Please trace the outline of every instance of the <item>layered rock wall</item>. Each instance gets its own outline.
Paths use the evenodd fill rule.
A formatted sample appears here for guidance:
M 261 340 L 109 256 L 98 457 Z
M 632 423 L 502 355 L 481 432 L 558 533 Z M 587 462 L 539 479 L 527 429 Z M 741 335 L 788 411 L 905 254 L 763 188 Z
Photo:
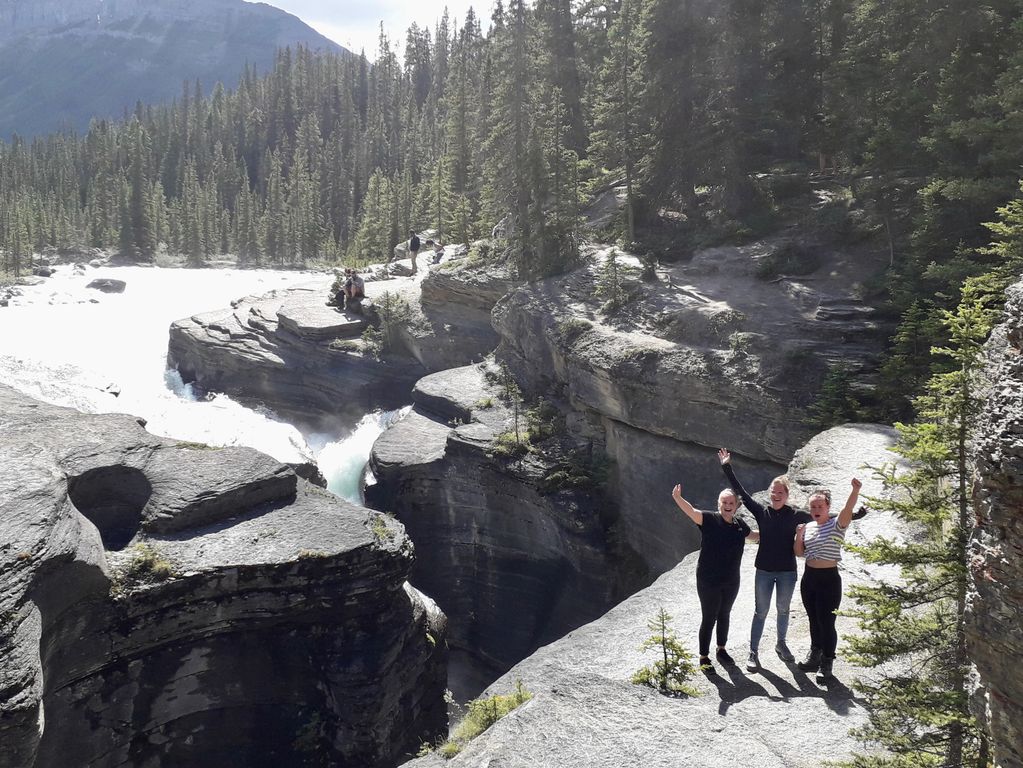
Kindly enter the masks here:
M 980 675 L 982 685 L 980 714 L 990 730 L 995 764 L 1007 768 L 1023 768 L 1023 680 L 1018 661 L 1023 655 L 1023 284 L 1018 284 L 1009 290 L 1005 321 L 993 334 L 986 377 L 991 381 L 985 408 L 976 428 L 974 505 L 977 521 L 968 553 L 971 581 L 967 613 L 967 634 L 970 653 Z
M 0 766 L 12 768 L 75 766 L 167 766 L 391 765 L 446 729 L 444 619 L 432 602 L 407 585 L 412 558 L 410 541 L 398 523 L 346 503 L 297 478 L 290 469 L 249 449 L 210 449 L 153 437 L 126 415 L 87 416 L 35 402 L 5 387 L 0 393 L 0 458 L 6 471 L 0 479 L 0 645 L 4 649 L 0 675 Z
M 454 660 L 451 687 L 461 699 L 475 694 L 481 687 L 543 643 L 549 642 L 596 616 L 637 585 L 637 577 L 627 572 L 628 558 L 623 556 L 612 532 L 613 521 L 598 496 L 579 490 L 541 491 L 547 466 L 537 457 L 509 458 L 493 454 L 494 437 L 513 429 L 512 415 L 488 386 L 478 365 L 427 376 L 416 385 L 414 411 L 383 434 L 374 446 L 370 464 L 377 482 L 366 490 L 367 502 L 380 509 L 392 509 L 416 543 L 416 562 L 411 582 L 433 596 L 450 619 L 450 643 L 458 658 Z
M 485 731 L 450 761 L 436 753 L 407 763 L 416 768 L 498 765 L 510 768 L 541 766 L 587 766 L 591 768 L 619 768 L 623 766 L 683 766 L 709 768 L 746 763 L 766 768 L 813 768 L 830 761 L 845 761 L 868 750 L 849 731 L 866 723 L 868 714 L 852 690 L 858 670 L 839 657 L 833 682 L 823 686 L 792 664 L 785 664 L 769 649 L 774 641 L 774 619 L 770 617 L 761 649 L 761 670 L 756 673 L 711 659 L 715 667 L 691 680 L 699 695 L 691 697 L 666 696 L 630 681 L 634 672 L 657 661 L 659 649 L 642 647 L 652 633 L 647 623 L 663 608 L 672 618 L 670 625 L 685 648 L 695 655 L 701 614 L 696 588 L 697 555 L 693 553 L 659 579 L 595 620 L 523 660 L 487 689 L 483 695 L 509 694 L 520 682 L 534 697 Z M 848 492 L 850 476 L 860 476 L 868 495 L 883 494 L 882 484 L 863 467 L 898 461 L 889 450 L 894 441 L 893 429 L 856 423 L 819 434 L 797 452 L 788 471 L 794 483 L 793 502 L 802 506 L 810 489 L 824 485 L 839 499 Z M 751 544 L 742 561 L 740 594 L 733 609 L 727 646 L 740 665 L 747 649 L 749 624 L 754 608 L 754 554 Z M 897 523 L 888 515 L 875 512 L 853 523 L 846 540 L 857 544 L 879 535 L 890 536 Z M 847 552 L 841 566 L 844 584 L 868 585 L 891 575 Z M 799 657 L 810 647 L 807 618 L 797 595 L 793 601 L 788 642 Z M 837 621 L 840 638 L 856 631 L 854 619 L 841 615 Z

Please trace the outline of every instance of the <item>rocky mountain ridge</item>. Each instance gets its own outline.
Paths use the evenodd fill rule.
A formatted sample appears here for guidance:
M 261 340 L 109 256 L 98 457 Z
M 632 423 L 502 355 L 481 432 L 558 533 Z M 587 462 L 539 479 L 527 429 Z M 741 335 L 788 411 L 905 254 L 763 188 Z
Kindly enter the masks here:
M 308 27 L 300 19 L 270 5 L 239 0 L 184 0 L 172 3 L 149 0 L 0 0 L 0 138 L 7 139 L 16 132 L 23 138 L 69 126 L 83 132 L 92 118 L 119 118 L 139 102 L 157 104 L 179 97 L 184 83 L 201 82 L 207 92 L 218 82 L 233 88 L 247 63 L 262 73 L 271 69 L 278 48 L 299 45 L 326 50 L 341 50 L 339 46 Z

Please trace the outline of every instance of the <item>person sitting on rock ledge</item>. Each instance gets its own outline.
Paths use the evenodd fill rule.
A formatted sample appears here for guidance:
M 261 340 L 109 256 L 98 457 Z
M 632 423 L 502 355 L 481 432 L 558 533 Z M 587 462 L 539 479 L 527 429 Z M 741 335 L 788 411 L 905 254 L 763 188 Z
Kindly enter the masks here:
M 681 496 L 681 484 L 674 486 L 672 497 L 676 504 L 701 530 L 701 547 L 697 567 L 697 591 L 701 606 L 702 619 L 699 631 L 699 664 L 710 672 L 712 668 L 709 656 L 711 634 L 716 624 L 717 660 L 723 664 L 733 665 L 735 660 L 726 651 L 731 609 L 738 594 L 740 581 L 740 566 L 745 540 L 759 541 L 759 533 L 751 531 L 747 523 L 735 514 L 739 504 L 738 495 L 731 489 L 723 489 L 718 496 L 718 513 L 700 512 Z
M 343 309 L 361 314 L 362 310 L 362 301 L 365 297 L 365 285 L 363 279 L 356 269 L 346 270 L 348 276 L 344 284 L 344 294 L 345 300 Z

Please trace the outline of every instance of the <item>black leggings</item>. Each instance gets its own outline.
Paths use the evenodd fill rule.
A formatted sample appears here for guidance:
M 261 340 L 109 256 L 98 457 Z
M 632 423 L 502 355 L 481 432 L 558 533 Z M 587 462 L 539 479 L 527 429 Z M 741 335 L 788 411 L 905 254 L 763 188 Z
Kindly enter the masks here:
M 837 567 L 831 568 L 813 568 L 807 567 L 804 572 L 800 586 L 801 598 L 809 620 L 812 647 L 821 649 L 824 658 L 835 658 L 837 646 L 836 612 L 840 605 L 842 596 L 842 581 Z
M 702 617 L 699 633 L 699 655 L 708 657 L 712 631 L 716 623 L 717 644 L 723 647 L 727 641 L 731 609 L 737 596 L 739 588 L 739 581 L 720 583 L 710 580 L 706 580 L 697 576 L 697 590 L 701 605 Z

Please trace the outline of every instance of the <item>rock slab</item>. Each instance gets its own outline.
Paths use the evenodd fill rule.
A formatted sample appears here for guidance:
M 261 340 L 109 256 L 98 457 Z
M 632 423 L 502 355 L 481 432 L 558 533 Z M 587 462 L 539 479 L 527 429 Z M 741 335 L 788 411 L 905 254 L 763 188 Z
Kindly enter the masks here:
M 34 401 L 8 388 L 0 388 L 0 643 L 0 768 L 64 768 L 74 766 L 389 766 L 445 730 L 445 621 L 434 604 L 407 584 L 413 550 L 404 529 L 392 519 L 351 505 L 296 477 L 291 469 L 248 448 L 216 449 L 154 437 L 127 415 L 84 415 Z
M 740 666 L 715 665 L 717 669 L 693 680 L 701 695 L 690 698 L 670 698 L 629 682 L 634 671 L 655 661 L 655 652 L 641 650 L 641 644 L 651 633 L 646 624 L 663 606 L 671 616 L 680 640 L 695 654 L 700 617 L 695 575 L 697 556 L 694 552 L 650 586 L 627 599 L 599 619 L 538 650 L 489 687 L 484 694 L 509 693 L 520 680 L 535 697 L 492 726 L 450 761 L 434 753 L 406 764 L 418 768 L 500 765 L 504 768 L 532 768 L 536 766 L 587 766 L 591 768 L 718 768 L 724 765 L 755 765 L 759 768 L 810 768 L 866 750 L 849 733 L 849 729 L 866 723 L 866 712 L 850 688 L 857 672 L 840 659 L 836 666 L 836 682 L 824 687 L 792 665 L 783 664 L 770 650 L 774 640 L 773 610 L 761 646 L 762 672 L 748 674 L 743 667 L 753 606 L 753 551 L 743 557 L 741 592 L 733 610 L 728 647 Z M 868 494 L 881 494 L 881 486 L 862 467 L 897 460 L 888 450 L 894 439 L 893 430 L 875 425 L 847 425 L 818 435 L 796 454 L 791 469 L 794 503 L 802 503 L 808 490 L 820 484 L 831 488 L 836 498 L 847 492 L 850 476 L 861 476 Z M 809 646 L 807 621 L 797 593 L 793 601 L 788 643 L 799 657 Z M 874 512 L 850 530 L 849 541 L 859 543 L 892 525 L 893 520 Z M 881 575 L 847 552 L 843 565 L 844 583 L 870 583 Z M 839 618 L 839 637 L 854 631 L 851 619 Z

